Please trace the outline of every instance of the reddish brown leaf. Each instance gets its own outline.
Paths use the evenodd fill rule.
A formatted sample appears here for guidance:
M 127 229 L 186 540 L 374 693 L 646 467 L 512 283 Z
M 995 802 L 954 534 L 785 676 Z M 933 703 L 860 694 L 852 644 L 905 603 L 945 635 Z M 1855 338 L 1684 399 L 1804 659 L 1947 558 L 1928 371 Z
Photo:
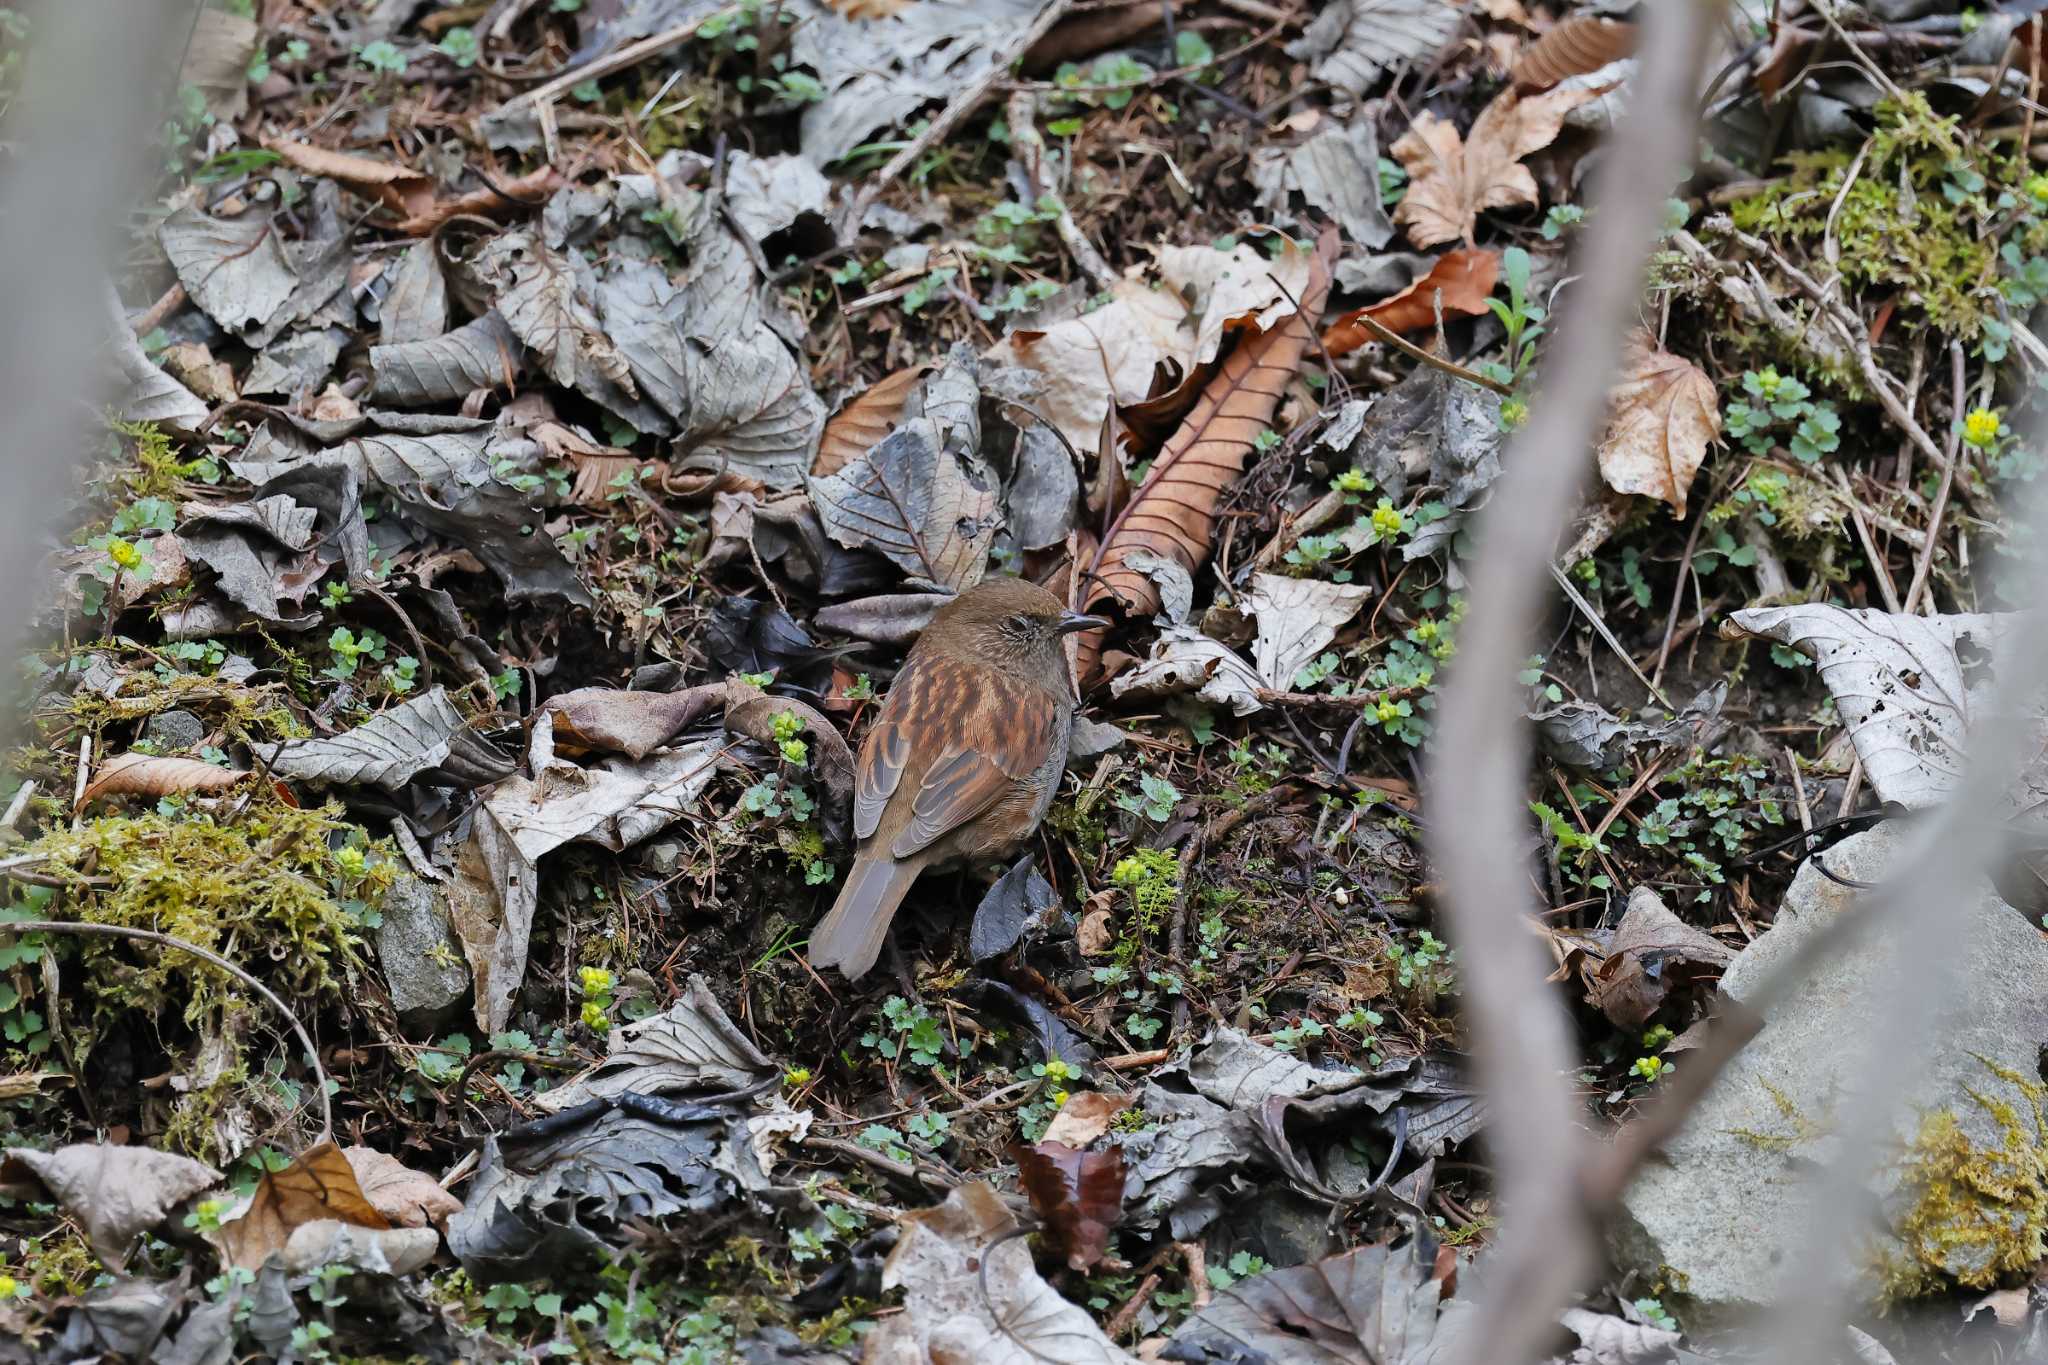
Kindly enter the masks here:
M 1055 1248 L 1072 1269 L 1085 1272 L 1100 1263 L 1107 1254 L 1108 1237 L 1120 1220 L 1125 1173 L 1121 1150 L 1113 1148 L 1098 1152 L 1080 1151 L 1058 1142 L 1048 1141 L 1012 1148 L 1026 1195 L 1054 1240 Z
M 1450 251 L 1441 256 L 1428 273 L 1397 294 L 1376 304 L 1344 314 L 1324 332 L 1323 345 L 1332 357 L 1348 354 L 1373 339 L 1373 334 L 1358 320 L 1367 316 L 1393 332 L 1402 333 L 1431 326 L 1435 322 L 1438 291 L 1445 317 L 1484 315 L 1499 274 L 1499 254 L 1487 249 L 1470 248 Z
M 77 805 L 80 809 L 101 796 L 130 795 L 157 797 L 195 792 L 214 793 L 230 788 L 250 775 L 246 770 L 228 769 L 201 760 L 129 752 L 114 756 L 101 765 Z
M 1576 15 L 1555 25 L 1517 59 L 1512 72 L 1513 83 L 1526 92 L 1546 89 L 1569 77 L 1589 73 L 1635 53 L 1638 34 L 1635 23 L 1593 15 Z
M 902 417 L 904 406 L 916 384 L 932 367 L 919 365 L 893 372 L 851 400 L 825 423 L 811 473 L 813 477 L 824 477 L 835 473 L 856 460 L 886 436 Z
M 1144 549 L 1176 560 L 1193 572 L 1210 556 L 1218 499 L 1238 475 L 1260 432 L 1266 429 L 1315 336 L 1314 328 L 1328 294 L 1338 235 L 1332 227 L 1317 242 L 1307 287 L 1301 292 L 1301 312 L 1290 313 L 1273 331 L 1246 335 L 1227 356 L 1180 427 L 1158 454 L 1145 481 L 1118 513 L 1078 583 L 1088 610 L 1117 599 L 1129 616 L 1141 618 L 1160 610 L 1159 590 L 1151 578 L 1126 563 L 1131 552 Z M 1096 632 L 1077 634 L 1076 673 L 1085 685 L 1101 678 L 1101 640 Z
M 396 229 L 412 236 L 427 236 L 457 216 L 482 216 L 497 219 L 509 219 L 523 212 L 538 210 L 564 182 L 560 173 L 553 166 L 544 166 L 526 175 L 454 197 L 432 201 L 424 210 L 403 219 Z

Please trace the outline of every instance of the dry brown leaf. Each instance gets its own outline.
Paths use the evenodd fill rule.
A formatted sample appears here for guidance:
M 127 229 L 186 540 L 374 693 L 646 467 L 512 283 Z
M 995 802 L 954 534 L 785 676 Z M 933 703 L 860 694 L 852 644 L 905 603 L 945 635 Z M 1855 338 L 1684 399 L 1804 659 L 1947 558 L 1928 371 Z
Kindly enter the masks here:
M 1269 426 L 1280 400 L 1315 338 L 1314 327 L 1327 298 L 1338 236 L 1334 228 L 1324 231 L 1316 246 L 1307 282 L 1299 294 L 1301 312 L 1289 312 L 1274 330 L 1247 336 L 1230 352 L 1183 423 L 1155 458 L 1150 473 L 1112 522 L 1081 581 L 1088 610 L 1117 599 L 1133 619 L 1158 612 L 1161 600 L 1156 581 L 1126 561 L 1133 552 L 1146 551 L 1173 559 L 1193 573 L 1210 555 L 1218 499 L 1239 473 L 1258 435 Z M 1077 635 L 1076 672 L 1085 685 L 1101 679 L 1101 641 L 1096 632 Z
M 101 796 L 132 795 L 159 797 L 195 792 L 214 793 L 226 790 L 251 775 L 247 770 L 225 768 L 201 760 L 130 752 L 114 756 L 103 762 L 77 804 L 80 809 Z
M 161 361 L 165 369 L 199 397 L 210 403 L 231 402 L 239 397 L 232 369 L 226 362 L 214 358 L 208 346 L 198 342 L 178 342 L 166 348 Z
M 423 1227 L 442 1224 L 448 1216 L 461 1211 L 464 1204 L 430 1176 L 412 1169 L 392 1157 L 361 1145 L 344 1149 L 344 1154 L 368 1203 L 396 1227 Z
M 1132 1097 L 1097 1091 L 1076 1091 L 1061 1107 L 1046 1128 L 1040 1141 L 1064 1144 L 1071 1148 L 1083 1148 L 1106 1134 L 1114 1118 L 1132 1105 Z
M 1653 497 L 1671 504 L 1679 518 L 1685 516 L 1688 491 L 1710 444 L 1720 438 L 1721 421 L 1714 382 L 1692 362 L 1658 349 L 1653 338 L 1639 330 L 1629 341 L 1619 381 L 1610 394 L 1610 420 L 1598 452 L 1599 468 L 1605 483 L 1618 492 Z
M 1443 254 L 1427 274 L 1399 293 L 1373 305 L 1344 314 L 1324 332 L 1323 345 L 1333 358 L 1351 353 L 1374 338 L 1359 320 L 1367 316 L 1397 334 L 1430 326 L 1435 322 L 1438 290 L 1445 317 L 1474 316 L 1488 312 L 1487 301 L 1498 279 L 1499 257 L 1493 250 L 1463 247 Z
M 1425 247 L 1462 239 L 1470 243 L 1480 210 L 1539 203 L 1535 178 L 1519 161 L 1556 140 L 1568 111 L 1598 95 L 1592 90 L 1558 90 L 1526 97 L 1510 89 L 1497 96 L 1478 117 L 1467 137 L 1461 137 L 1454 125 L 1425 110 L 1389 151 L 1412 178 L 1408 192 L 1395 212 L 1395 222 L 1407 229 L 1411 242 Z
M 1045 377 L 1046 389 L 1032 405 L 1079 451 L 1095 451 L 1112 405 L 1142 400 L 1150 394 L 1161 362 L 1187 364 L 1194 344 L 1183 303 L 1169 291 L 1151 289 L 1133 280 L 1118 285 L 1115 299 L 1106 306 L 1040 331 L 1016 330 L 986 353 L 988 359 L 1035 370 Z
M 1642 1026 L 1661 1006 L 1673 985 L 1717 975 L 1734 960 L 1734 951 L 1710 935 L 1676 917 L 1651 888 L 1639 886 L 1632 895 L 1610 943 L 1607 957 L 1587 975 L 1588 1002 L 1597 1006 L 1618 1027 L 1633 1029 Z
M 919 364 L 896 371 L 877 382 L 848 402 L 825 423 L 811 472 L 812 477 L 822 477 L 838 472 L 880 442 L 903 417 L 905 404 L 917 384 L 932 367 Z
M 388 1228 L 391 1222 L 365 1197 L 349 1159 L 329 1139 L 309 1149 L 281 1170 L 266 1172 L 241 1214 L 220 1225 L 211 1238 L 229 1264 L 253 1271 L 259 1269 L 270 1253 L 282 1251 L 296 1228 L 325 1218 L 372 1229 Z
M 1526 92 L 1545 89 L 1572 76 L 1590 73 L 1634 53 L 1637 43 L 1637 31 L 1634 23 L 1595 15 L 1575 15 L 1554 26 L 1519 57 L 1512 70 L 1513 83 Z
M 311 175 L 332 180 L 364 196 L 378 200 L 397 213 L 409 219 L 431 211 L 435 203 L 434 182 L 429 176 L 404 166 L 295 141 L 271 139 L 265 145 L 293 167 Z

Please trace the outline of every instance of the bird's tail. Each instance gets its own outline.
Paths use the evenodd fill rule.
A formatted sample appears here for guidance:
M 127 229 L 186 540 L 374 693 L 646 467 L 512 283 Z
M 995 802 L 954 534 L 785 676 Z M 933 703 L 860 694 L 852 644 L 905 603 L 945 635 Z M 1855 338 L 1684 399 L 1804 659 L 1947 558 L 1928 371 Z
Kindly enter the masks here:
M 922 858 L 900 859 L 857 857 L 833 907 L 814 930 L 809 941 L 808 960 L 817 970 L 836 966 L 848 980 L 857 980 L 875 964 L 888 928 L 903 897 L 922 869 Z

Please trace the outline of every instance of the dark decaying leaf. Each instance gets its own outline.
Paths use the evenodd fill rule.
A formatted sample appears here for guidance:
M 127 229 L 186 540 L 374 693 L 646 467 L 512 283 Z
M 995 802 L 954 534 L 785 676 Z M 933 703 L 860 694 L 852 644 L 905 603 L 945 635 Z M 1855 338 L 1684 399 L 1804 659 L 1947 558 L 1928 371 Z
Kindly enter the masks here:
M 423 241 L 415 243 L 384 273 L 389 286 L 379 305 L 379 341 L 386 347 L 432 339 L 448 331 L 449 315 L 448 289 L 437 242 Z
M 281 582 L 286 570 L 297 563 L 311 544 L 318 513 L 313 508 L 301 506 L 288 496 L 276 493 L 247 502 L 204 508 L 180 524 L 180 541 L 187 558 L 215 571 L 221 592 L 268 623 L 304 627 L 318 619 L 313 614 L 286 614 L 281 601 Z
M 491 310 L 464 326 L 436 337 L 370 347 L 370 361 L 374 379 L 369 398 L 402 406 L 418 406 L 461 399 L 474 390 L 510 387 L 522 370 L 523 347 L 496 310 Z
M 1175 560 L 1191 573 L 1208 559 L 1222 492 L 1236 479 L 1315 338 L 1314 328 L 1328 294 L 1338 236 L 1331 228 L 1318 241 L 1300 307 L 1271 330 L 1240 341 L 1209 380 L 1192 410 L 1156 457 L 1145 480 L 1118 513 L 1088 566 L 1080 599 L 1092 610 L 1119 601 L 1129 616 L 1141 618 L 1158 611 L 1160 600 L 1153 578 L 1128 562 L 1134 552 L 1145 551 Z M 1077 636 L 1077 672 L 1085 685 L 1100 678 L 1102 644 L 1097 631 Z
M 610 1099 L 624 1093 L 656 1095 L 690 1092 L 738 1092 L 776 1073 L 775 1062 L 763 1055 L 723 1011 L 702 976 L 691 976 L 686 993 L 663 1013 L 614 1028 L 603 1062 L 537 1098 L 537 1108 L 554 1113 L 594 1099 Z
M 116 795 L 166 796 L 189 793 L 216 793 L 230 788 L 251 775 L 247 771 L 222 767 L 202 760 L 131 752 L 110 757 L 97 770 L 78 803 L 80 809 L 100 797 Z
M 1591 976 L 1588 999 L 1622 1029 L 1638 1029 L 1657 1011 L 1675 984 L 1714 977 L 1734 961 L 1735 951 L 1705 932 L 1679 919 L 1649 886 L 1635 889 L 1611 942 L 1608 955 Z
M 969 935 L 971 956 L 978 964 L 1005 954 L 1035 928 L 1041 928 L 1059 900 L 1037 867 L 1036 854 L 1026 853 L 989 889 L 977 906 Z
M 728 1111 L 702 1106 L 675 1106 L 676 1121 L 645 1117 L 613 1107 L 594 1118 L 544 1120 L 534 1140 L 520 1141 L 518 1132 L 488 1139 L 463 1212 L 451 1216 L 447 1228 L 449 1248 L 479 1285 L 511 1280 L 546 1280 L 618 1254 L 630 1222 L 712 1214 L 739 1197 L 742 1182 L 720 1166 L 731 1163 L 754 1169 L 744 1129 Z M 565 1128 L 541 1127 L 570 1119 Z
M 164 220 L 158 240 L 192 301 L 229 332 L 240 334 L 267 325 L 299 286 L 299 277 L 287 256 L 274 216 L 255 210 L 233 219 L 216 218 L 188 205 Z
M 1011 1147 L 1026 1195 L 1051 1236 L 1053 1249 L 1073 1270 L 1087 1272 L 1100 1263 L 1107 1254 L 1109 1237 L 1120 1220 L 1125 1171 L 1121 1152 L 1114 1147 L 1101 1151 L 1079 1151 L 1054 1140 Z
M 899 1231 L 893 1224 L 884 1227 L 853 1245 L 844 1256 L 792 1296 L 790 1302 L 798 1312 L 816 1318 L 829 1314 L 848 1298 L 879 1299 L 882 1293 L 882 1276 L 886 1258 L 898 1242 Z
M 846 649 L 818 646 L 808 631 L 779 606 L 756 599 L 726 596 L 714 603 L 704 631 L 703 651 L 718 674 L 773 673 L 778 684 L 816 691 L 830 675 L 832 664 Z
M 1043 1000 L 1023 993 L 1005 983 L 985 978 L 971 978 L 958 988 L 962 995 L 979 1010 L 1002 1013 L 1026 1027 L 1025 1037 L 1044 1060 L 1058 1059 L 1080 1066 L 1092 1064 L 1097 1057 L 1096 1049 L 1083 1037 L 1058 1018 Z
M 326 738 L 284 740 L 259 753 L 273 772 L 289 779 L 329 786 L 376 786 L 394 793 L 421 773 L 448 765 L 459 747 L 469 777 L 480 777 L 496 768 L 498 776 L 511 771 L 511 763 L 480 739 L 467 733 L 467 724 L 440 686 L 387 710 L 351 730 Z
M 1525 90 L 1542 90 L 1570 77 L 1590 73 L 1634 53 L 1638 38 L 1636 24 L 1599 15 L 1579 14 L 1561 20 L 1518 57 L 1511 71 L 1512 83 Z
M 996 493 L 973 482 L 954 457 L 916 426 L 906 424 L 841 472 L 810 482 L 812 498 L 827 534 L 847 548 L 876 550 L 915 578 L 944 590 L 956 591 L 980 581 L 999 521 Z
M 0 1168 L 0 1179 L 14 1185 L 32 1177 L 84 1228 L 95 1253 L 110 1265 L 120 1265 L 137 1235 L 156 1227 L 181 1203 L 224 1182 L 221 1173 L 188 1157 L 146 1148 L 82 1143 L 63 1146 L 49 1153 L 10 1147 Z
M 1403 560 L 1419 559 L 1445 548 L 1464 524 L 1464 512 L 1475 505 L 1500 472 L 1501 426 L 1499 419 L 1500 395 L 1451 378 L 1433 367 L 1421 366 L 1366 410 L 1346 408 L 1332 425 L 1331 440 L 1350 432 L 1351 457 L 1396 501 L 1417 483 L 1432 488 L 1451 514 L 1421 526 L 1402 547 Z M 1343 417 L 1355 411 L 1360 420 L 1348 424 Z
M 163 1360 L 157 1350 L 169 1323 L 189 1294 L 188 1273 L 174 1281 L 153 1281 L 140 1278 L 118 1277 L 89 1291 L 58 1337 L 44 1339 L 48 1358 L 72 1360 L 117 1358 Z
M 1218 1291 L 1214 1300 L 1183 1323 L 1162 1353 L 1161 1359 L 1209 1365 L 1264 1359 L 1296 1365 L 1421 1365 L 1435 1337 L 1446 1277 L 1438 1269 L 1437 1243 L 1425 1233 L 1402 1247 L 1368 1246 L 1311 1264 L 1270 1271 L 1238 1281 Z
M 1321 8 L 1300 38 L 1287 46 L 1288 55 L 1313 61 L 1312 75 L 1360 99 L 1386 68 L 1429 58 L 1450 41 L 1463 17 L 1460 8 L 1444 0 L 1334 0 Z
M 132 423 L 154 422 L 167 431 L 182 435 L 192 434 L 210 415 L 210 406 L 152 361 L 129 327 L 116 299 L 110 298 L 109 369 L 114 372 L 114 382 L 110 386 L 109 409 L 118 420 Z

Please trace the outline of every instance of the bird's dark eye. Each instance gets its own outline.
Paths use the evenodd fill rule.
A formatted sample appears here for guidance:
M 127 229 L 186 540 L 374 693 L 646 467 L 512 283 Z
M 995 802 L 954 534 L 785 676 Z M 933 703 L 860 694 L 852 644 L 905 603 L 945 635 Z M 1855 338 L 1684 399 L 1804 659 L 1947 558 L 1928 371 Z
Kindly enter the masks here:
M 1011 631 L 1020 635 L 1028 633 L 1033 625 L 1030 616 L 1020 614 L 1011 617 L 1007 623 Z

